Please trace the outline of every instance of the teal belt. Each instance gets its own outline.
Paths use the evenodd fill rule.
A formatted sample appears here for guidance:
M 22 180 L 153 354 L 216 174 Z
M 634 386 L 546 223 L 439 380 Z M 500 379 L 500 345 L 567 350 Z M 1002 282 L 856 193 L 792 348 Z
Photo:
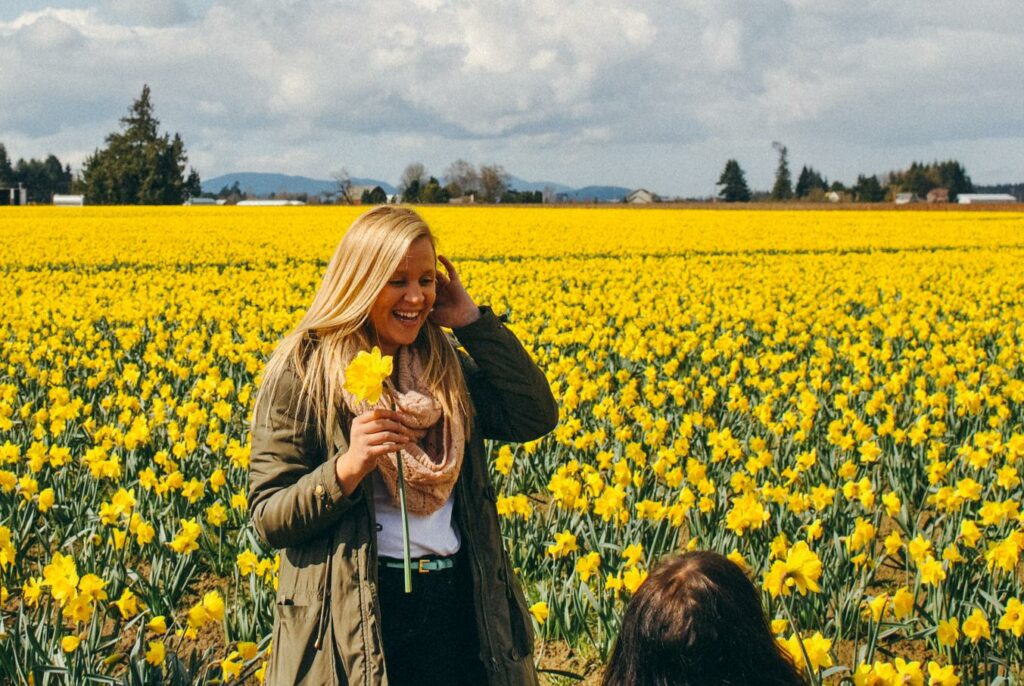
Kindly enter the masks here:
M 455 566 L 455 557 L 448 557 L 446 558 L 420 558 L 411 560 L 412 571 L 423 574 L 451 569 Z M 404 561 L 391 558 L 379 558 L 380 566 L 390 569 L 404 569 Z

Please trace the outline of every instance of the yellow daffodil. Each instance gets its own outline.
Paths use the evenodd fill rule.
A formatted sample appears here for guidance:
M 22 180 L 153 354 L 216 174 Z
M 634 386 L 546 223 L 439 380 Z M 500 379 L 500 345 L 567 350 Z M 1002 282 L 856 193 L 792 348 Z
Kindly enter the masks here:
M 822 571 L 821 561 L 803 540 L 793 546 L 787 554 L 786 560 L 774 562 L 764 581 L 764 586 L 774 598 L 780 595 L 789 595 L 794 587 L 802 595 L 806 595 L 808 591 L 817 593 L 821 590 L 818 584 Z
M 391 356 L 383 355 L 378 347 L 374 346 L 370 351 L 359 351 L 355 357 L 346 367 L 344 375 L 344 388 L 358 399 L 371 405 L 377 404 L 383 392 L 384 381 L 393 373 L 393 361 Z

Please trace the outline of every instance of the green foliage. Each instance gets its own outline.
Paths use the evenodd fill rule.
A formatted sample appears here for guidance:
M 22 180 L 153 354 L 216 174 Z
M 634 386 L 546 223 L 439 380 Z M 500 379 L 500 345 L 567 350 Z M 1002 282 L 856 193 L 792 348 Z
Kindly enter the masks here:
M 426 182 L 427 177 L 425 168 L 423 164 L 418 162 L 413 162 L 406 166 L 401 178 L 399 185 L 399 192 L 404 202 L 414 203 L 420 201 L 420 192 Z
M 416 203 L 420 202 L 421 183 L 419 179 L 412 179 L 405 187 L 402 193 L 402 201 L 406 203 Z
M 225 185 L 218 192 L 216 196 L 219 199 L 224 199 L 232 204 L 236 203 L 240 200 L 248 199 L 248 194 L 240 188 L 239 180 L 235 180 L 232 186 Z
M 446 188 L 441 186 L 437 178 L 431 176 L 427 182 L 420 191 L 419 200 L 422 203 L 435 204 L 447 204 L 450 198 L 450 194 Z
M 53 154 L 48 155 L 45 160 L 33 159 L 19 159 L 16 164 L 12 164 L 4 145 L 0 142 L 0 187 L 17 187 L 19 183 L 27 189 L 27 200 L 31 203 L 51 203 L 54 194 L 70 193 L 73 181 L 73 177 L 70 166 L 63 166 L 60 160 Z
M 751 198 L 751 193 L 746 181 L 744 172 L 735 159 L 728 160 L 716 185 L 722 186 L 718 194 L 720 198 L 726 202 L 749 202 Z
M 364 190 L 361 196 L 361 204 L 368 205 L 373 204 L 371 205 L 387 204 L 387 196 L 383 189 L 379 186 L 375 186 L 372 190 L 370 189 Z
M 539 204 L 543 202 L 543 195 L 541 191 L 518 191 L 511 189 L 505 192 L 501 197 L 501 203 L 520 204 Z
M 771 194 L 772 200 L 781 201 L 792 199 L 793 195 L 793 191 L 791 175 L 788 165 L 788 152 L 787 147 L 779 143 L 772 144 L 779 151 L 779 161 L 776 172 L 775 182 Z
M 859 174 L 856 184 L 851 188 L 854 198 L 857 202 L 882 202 L 885 198 L 886 192 L 880 183 L 878 178 L 875 174 L 869 177 Z
M 127 116 L 121 119 L 122 132 L 109 134 L 106 139 L 106 147 L 96 151 L 86 159 L 83 171 L 83 184 L 87 202 L 91 204 L 180 204 L 191 195 L 199 195 L 201 191 L 199 175 L 191 168 L 185 177 L 187 157 L 184 145 L 179 134 L 158 134 L 159 121 L 154 117 L 149 86 L 145 85 L 139 98 L 133 104 Z
M 14 178 L 14 173 L 11 162 L 5 147 L 1 142 L 0 145 L 0 186 L 9 186 L 13 184 Z
M 973 191 L 973 184 L 965 169 L 958 161 L 951 160 L 940 162 L 933 162 L 929 164 L 914 162 L 908 169 L 889 173 L 889 186 L 896 192 L 909 192 L 921 197 L 925 197 L 930 190 L 937 188 L 945 188 L 949 190 L 949 201 L 956 201 L 958 195 L 962 193 L 968 193 Z
M 829 188 L 827 180 L 816 170 L 810 167 L 803 166 L 800 173 L 794 192 L 797 198 L 804 198 L 810 195 L 814 190 L 827 191 Z

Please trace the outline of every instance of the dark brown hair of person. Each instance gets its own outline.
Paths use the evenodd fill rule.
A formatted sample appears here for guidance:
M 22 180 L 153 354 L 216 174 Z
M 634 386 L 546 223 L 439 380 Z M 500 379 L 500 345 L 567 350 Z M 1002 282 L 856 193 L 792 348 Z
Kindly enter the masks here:
M 655 568 L 629 603 L 603 681 L 603 686 L 723 686 L 728 685 L 805 686 L 806 682 L 773 637 L 756 589 L 740 568 L 722 554 L 706 551 L 694 551 L 666 559 Z

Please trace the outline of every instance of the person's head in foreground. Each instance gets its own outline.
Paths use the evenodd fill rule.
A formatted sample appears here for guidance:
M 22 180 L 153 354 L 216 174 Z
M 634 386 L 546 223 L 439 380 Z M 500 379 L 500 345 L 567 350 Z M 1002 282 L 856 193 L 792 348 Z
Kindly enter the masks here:
M 603 686 L 710 686 L 750 684 L 777 685 L 802 685 L 806 683 L 775 640 L 765 616 L 757 590 L 739 567 L 723 555 L 708 551 L 694 551 L 666 559 L 656 567 L 631 600 L 603 680 Z

